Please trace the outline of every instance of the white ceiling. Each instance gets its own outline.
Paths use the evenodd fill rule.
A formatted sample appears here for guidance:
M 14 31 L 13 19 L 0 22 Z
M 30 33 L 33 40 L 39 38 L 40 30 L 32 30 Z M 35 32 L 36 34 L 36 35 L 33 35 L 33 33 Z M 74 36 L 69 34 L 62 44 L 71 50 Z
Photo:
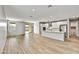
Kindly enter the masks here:
M 51 7 L 49 9 L 47 5 L 10 5 L 8 6 L 4 6 L 5 10 L 5 12 L 7 19 L 13 19 L 26 20 L 36 21 L 41 20 L 46 20 L 50 19 L 50 15 L 52 18 L 52 20 L 59 20 L 68 18 L 72 18 L 74 16 L 79 16 L 79 6 L 77 5 L 54 5 Z M 36 9 L 35 10 L 33 13 L 32 9 Z M 33 16 L 34 17 L 29 17 L 29 16 Z

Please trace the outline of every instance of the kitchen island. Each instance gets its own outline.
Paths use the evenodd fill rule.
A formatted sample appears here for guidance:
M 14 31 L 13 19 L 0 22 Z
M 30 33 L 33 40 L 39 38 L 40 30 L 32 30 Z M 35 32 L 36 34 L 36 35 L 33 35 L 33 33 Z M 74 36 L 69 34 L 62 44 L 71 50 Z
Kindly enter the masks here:
M 65 36 L 64 32 L 56 32 L 46 31 L 42 31 L 41 35 L 45 37 L 47 37 L 52 39 L 61 40 L 59 41 L 64 41 Z

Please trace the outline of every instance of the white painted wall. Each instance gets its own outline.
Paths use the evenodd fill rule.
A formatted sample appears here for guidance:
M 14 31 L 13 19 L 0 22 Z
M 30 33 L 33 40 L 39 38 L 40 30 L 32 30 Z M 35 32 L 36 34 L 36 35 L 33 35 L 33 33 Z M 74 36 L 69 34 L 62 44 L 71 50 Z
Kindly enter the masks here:
M 1 5 L 0 7 L 0 53 L 2 53 L 3 49 L 4 48 L 7 37 L 7 22 L 4 15 L 3 10 Z
M 39 22 L 35 22 L 34 25 L 34 33 L 39 34 L 40 33 L 39 28 Z
M 2 6 L 0 6 L 0 19 L 3 20 L 1 19 L 6 20 L 5 17 L 4 12 Z
M 9 29 L 8 30 L 9 36 L 12 35 L 10 36 L 14 35 L 18 35 L 25 34 L 25 23 L 21 22 L 15 22 L 16 25 L 15 30 L 10 26 L 8 26 Z
M 0 53 L 2 53 L 4 48 L 7 37 L 7 21 L 2 19 L 0 19 Z
M 2 39 L 6 39 L 7 35 L 7 21 L 0 20 L 0 41 Z
M 11 25 L 10 27 L 10 21 L 8 21 L 8 36 L 12 35 L 10 36 L 15 35 L 16 35 L 16 29 L 15 27 L 15 31 Z
M 13 31 L 12 29 L 11 33 L 14 32 L 14 33 L 10 35 L 15 35 L 17 30 L 18 34 L 22 33 L 23 31 L 24 34 L 24 25 L 26 24 L 22 23 L 20 23 L 24 21 L 21 21 L 17 23 L 17 27 L 16 31 Z M 34 33 L 39 34 L 40 33 L 39 30 L 39 21 L 34 21 L 26 20 L 25 22 L 32 23 L 35 25 L 33 27 Z M 17 22 L 16 20 L 15 22 Z M 20 32 L 21 30 L 22 32 Z M 15 19 L 14 18 L 14 20 L 15 20 Z M 11 20 L 10 19 L 10 21 L 11 21 Z M 23 27 L 23 28 L 22 29 L 22 27 Z M 10 31 L 10 30 L 9 29 L 9 31 Z M 19 30 L 19 31 L 18 32 L 18 30 Z
M 16 31 L 17 35 L 24 34 L 25 34 L 25 23 L 19 22 L 17 22 L 16 25 Z

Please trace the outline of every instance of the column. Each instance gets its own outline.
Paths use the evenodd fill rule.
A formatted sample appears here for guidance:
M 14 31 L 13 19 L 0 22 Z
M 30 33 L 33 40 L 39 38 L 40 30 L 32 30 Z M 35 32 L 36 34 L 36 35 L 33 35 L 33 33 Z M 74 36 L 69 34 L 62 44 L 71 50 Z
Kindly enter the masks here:
M 70 22 L 68 18 L 67 20 L 67 38 L 69 38 L 70 32 Z
M 76 24 L 76 34 L 78 38 L 79 36 L 79 19 Z

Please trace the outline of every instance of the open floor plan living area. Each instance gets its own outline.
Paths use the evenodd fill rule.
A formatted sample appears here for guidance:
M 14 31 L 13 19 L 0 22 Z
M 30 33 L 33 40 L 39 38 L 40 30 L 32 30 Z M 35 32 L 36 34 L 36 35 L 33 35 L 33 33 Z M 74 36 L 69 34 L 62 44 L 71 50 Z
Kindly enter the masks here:
M 79 5 L 0 5 L 0 54 L 79 54 Z

